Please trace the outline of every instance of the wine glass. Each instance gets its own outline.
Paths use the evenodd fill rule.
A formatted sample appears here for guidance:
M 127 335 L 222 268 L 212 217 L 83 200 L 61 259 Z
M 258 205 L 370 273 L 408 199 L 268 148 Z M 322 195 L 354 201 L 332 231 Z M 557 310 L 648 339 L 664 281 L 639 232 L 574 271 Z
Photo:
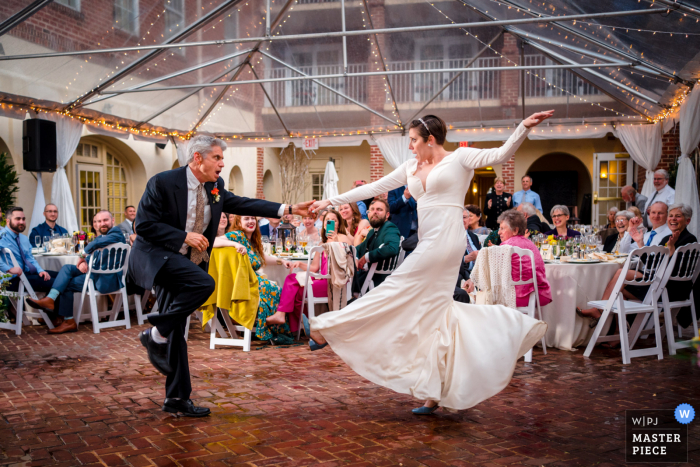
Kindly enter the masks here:
M 281 239 L 278 235 L 275 242 L 275 246 L 276 254 L 278 255 L 283 252 L 283 244 L 282 237 Z
M 50 252 L 51 250 L 51 244 L 50 237 L 48 236 L 44 236 L 43 239 L 43 245 L 46 252 Z

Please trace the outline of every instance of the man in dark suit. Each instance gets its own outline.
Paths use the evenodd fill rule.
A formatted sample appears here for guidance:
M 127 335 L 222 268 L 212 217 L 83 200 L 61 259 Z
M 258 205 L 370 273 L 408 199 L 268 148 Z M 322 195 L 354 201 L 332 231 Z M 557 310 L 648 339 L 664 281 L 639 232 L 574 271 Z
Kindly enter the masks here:
M 469 211 L 466 209 L 463 210 L 463 220 L 467 236 L 467 246 L 463 260 L 460 266 L 457 282 L 453 296 L 453 300 L 465 303 L 470 303 L 469 295 L 466 290 L 461 288 L 461 283 L 470 279 L 470 275 L 474 265 L 478 252 L 482 247 L 476 234 L 468 230 L 469 222 Z
M 225 190 L 223 181 L 219 175 L 224 166 L 223 153 L 227 144 L 211 136 L 197 135 L 188 142 L 188 166 L 157 174 L 149 180 L 139 205 L 135 225 L 136 237 L 130 258 L 129 275 L 135 284 L 147 290 L 155 287 L 160 314 L 148 318 L 153 327 L 140 333 L 140 340 L 147 349 L 149 358 L 154 367 L 166 376 L 166 396 L 163 411 L 199 417 L 209 415 L 210 409 L 195 406 L 190 399 L 191 387 L 188 363 L 187 345 L 184 336 L 187 317 L 204 303 L 215 290 L 215 280 L 207 274 L 209 258 L 221 213 L 279 218 L 285 213 L 305 215 L 311 202 L 291 206 L 237 196 Z
M 537 210 L 533 204 L 529 203 L 521 203 L 516 209 L 521 212 L 525 215 L 527 224 L 527 229 L 530 233 L 537 232 L 543 233 L 550 230 L 549 226 L 544 225 L 540 220 L 537 214 Z
M 407 187 L 400 187 L 389 192 L 388 197 L 389 211 L 391 215 L 391 222 L 397 226 L 401 235 L 406 239 L 417 232 L 417 219 L 417 205 L 416 201 L 411 195 Z
M 84 247 L 84 253 L 89 257 L 81 259 L 77 265 L 64 265 L 59 272 L 47 296 L 38 300 L 26 299 L 27 304 L 35 308 L 40 308 L 47 312 L 50 316 L 54 315 L 57 307 L 60 318 L 59 324 L 47 333 L 52 334 L 59 334 L 78 331 L 78 324 L 73 317 L 74 305 L 74 294 L 82 291 L 85 283 L 91 254 L 96 250 L 117 243 L 125 243 L 125 238 L 119 227 L 114 225 L 114 218 L 109 211 L 104 210 L 96 213 L 93 222 L 98 234 L 97 238 Z M 101 293 L 110 293 L 123 288 L 122 273 L 112 274 L 91 274 L 96 290 Z M 108 265 L 112 266 L 116 258 L 106 258 L 107 252 L 103 252 L 103 256 L 94 260 L 93 268 L 106 269 Z
M 377 270 L 385 269 L 389 264 L 400 252 L 400 232 L 396 225 L 389 221 L 389 205 L 385 200 L 378 198 L 373 200 L 368 212 L 370 226 L 364 241 L 357 246 L 357 264 L 356 271 L 353 281 L 353 292 L 359 293 L 365 281 L 372 264 L 377 263 Z M 373 276 L 372 281 L 375 287 L 381 284 L 387 277 L 383 274 L 377 274 Z M 367 270 L 363 269 L 367 265 Z

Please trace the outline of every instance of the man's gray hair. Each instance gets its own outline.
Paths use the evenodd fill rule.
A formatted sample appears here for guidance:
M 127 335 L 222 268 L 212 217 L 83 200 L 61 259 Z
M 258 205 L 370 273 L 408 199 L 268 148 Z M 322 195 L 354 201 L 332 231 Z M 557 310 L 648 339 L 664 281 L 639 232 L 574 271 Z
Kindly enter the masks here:
M 609 209 L 608 213 L 612 213 L 614 214 L 618 212 L 619 210 L 620 209 L 614 206 Z
M 563 205 L 555 205 L 550 211 L 550 216 L 554 216 L 555 211 L 561 211 L 564 215 L 569 216 L 570 216 L 570 212 L 567 206 Z
M 537 214 L 537 210 L 533 204 L 531 203 L 525 202 L 519 204 L 518 207 L 522 207 L 522 212 L 524 212 L 529 215 L 527 216 L 532 216 Z
M 684 203 L 675 203 L 668 208 L 668 209 L 669 214 L 671 211 L 675 209 L 679 209 L 681 212 L 684 218 L 687 220 L 691 218 L 693 213 L 692 208 L 688 205 Z
M 662 169 L 659 169 L 655 171 L 654 174 L 658 174 L 664 176 L 664 177 L 667 181 L 669 178 L 669 174 L 666 170 Z
M 614 218 L 615 220 L 619 217 L 625 217 L 628 221 L 634 218 L 635 216 L 632 212 L 625 210 L 617 212 L 617 213 Z
M 621 192 L 628 192 L 633 196 L 637 194 L 637 190 L 632 186 L 631 185 L 627 185 L 622 187 Z
M 655 205 L 657 204 L 661 204 L 663 205 L 667 208 L 667 212 L 669 211 L 667 203 L 664 202 L 659 200 L 660 201 L 655 201 L 648 207 L 650 208 Z
M 197 153 L 201 154 L 203 159 L 209 154 L 214 146 L 221 147 L 222 151 L 226 150 L 227 146 L 223 140 L 207 135 L 197 135 L 189 140 L 187 151 L 188 151 L 187 164 L 190 164 L 194 159 L 194 154 Z

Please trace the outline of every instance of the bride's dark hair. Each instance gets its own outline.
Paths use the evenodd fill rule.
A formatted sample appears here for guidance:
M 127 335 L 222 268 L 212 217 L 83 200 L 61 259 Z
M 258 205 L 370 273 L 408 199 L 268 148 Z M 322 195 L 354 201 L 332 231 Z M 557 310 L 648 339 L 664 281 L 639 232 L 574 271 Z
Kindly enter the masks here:
M 420 119 L 414 120 L 409 124 L 409 129 L 415 128 L 426 143 L 428 138 L 431 134 L 435 139 L 437 145 L 443 145 L 446 139 L 447 127 L 444 121 L 439 117 L 432 115 L 427 115 Z

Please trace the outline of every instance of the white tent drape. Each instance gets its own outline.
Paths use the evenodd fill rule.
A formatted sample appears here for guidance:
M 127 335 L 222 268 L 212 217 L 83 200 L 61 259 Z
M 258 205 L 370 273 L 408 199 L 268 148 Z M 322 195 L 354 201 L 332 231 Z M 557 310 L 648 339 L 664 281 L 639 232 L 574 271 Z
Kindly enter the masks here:
M 71 233 L 79 229 L 74 202 L 65 168 L 78 146 L 84 126 L 80 120 L 62 116 L 55 113 L 42 113 L 39 117 L 56 122 L 57 148 L 57 169 L 52 181 L 51 200 L 58 207 L 59 215 L 57 221 L 58 225 L 64 227 Z
M 323 194 L 322 198 L 323 200 L 338 196 L 338 191 L 337 184 L 339 180 L 333 161 L 329 161 L 326 165 L 324 176 L 324 187 Z
M 36 173 L 37 181 L 37 187 L 33 209 L 32 216 L 27 233 L 28 236 L 33 228 L 42 223 L 45 219 L 43 215 L 43 212 L 46 204 L 41 173 Z
M 661 122 L 651 125 L 619 125 L 616 129 L 615 133 L 621 141 L 629 153 L 632 159 L 646 170 L 646 179 L 643 187 L 640 193 L 649 198 L 654 191 L 653 182 L 653 172 L 659 163 L 662 153 L 663 122 Z
M 675 202 L 688 204 L 693 210 L 693 215 L 687 229 L 696 236 L 700 233 L 700 202 L 695 169 L 690 159 L 691 153 L 695 151 L 700 143 L 700 92 L 696 88 L 685 100 L 681 106 L 679 116 L 679 134 L 681 154 L 679 161 L 679 166 L 675 190 Z
M 178 160 L 180 167 L 184 167 L 187 163 L 187 153 L 188 141 L 185 141 L 173 138 L 171 141 L 176 145 L 177 154 Z
M 410 138 L 407 136 L 402 136 L 391 135 L 374 138 L 385 159 L 393 168 L 397 168 L 408 160 L 415 157 L 409 149 Z

